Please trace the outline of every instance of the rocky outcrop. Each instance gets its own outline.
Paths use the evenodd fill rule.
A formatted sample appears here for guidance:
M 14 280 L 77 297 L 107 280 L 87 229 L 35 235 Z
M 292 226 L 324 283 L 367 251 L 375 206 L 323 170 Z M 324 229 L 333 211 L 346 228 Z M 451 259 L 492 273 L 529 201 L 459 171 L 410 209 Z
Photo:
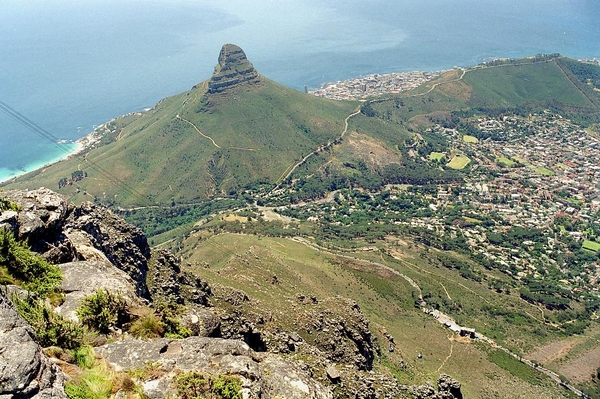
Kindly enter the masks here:
M 372 369 L 375 355 L 375 343 L 370 330 L 368 321 L 355 301 L 342 297 L 328 298 L 320 300 L 302 295 L 297 295 L 297 301 L 302 305 L 295 308 L 296 314 L 294 323 L 297 328 L 297 334 L 290 335 L 280 332 L 268 335 L 269 347 L 276 347 L 279 352 L 287 353 L 301 346 L 303 350 L 314 351 L 306 347 L 306 343 L 318 350 L 319 354 L 331 362 L 352 365 L 357 369 L 367 371 Z M 298 343 L 303 340 L 303 345 Z
M 210 306 L 209 298 L 213 295 L 210 286 L 203 280 L 189 272 L 182 271 L 180 265 L 180 260 L 167 251 L 163 250 L 156 250 L 153 255 L 151 262 L 152 270 L 148 277 L 150 280 L 150 292 L 154 301 L 171 301 L 180 304 L 186 303 L 204 306 Z
M 30 327 L 17 313 L 14 306 L 0 289 L 0 398 L 66 398 L 64 390 L 65 377 L 61 370 L 51 362 L 42 351 L 40 347 L 34 340 L 34 334 Z
M 437 381 L 438 393 L 430 383 L 419 386 L 413 387 L 412 392 L 415 399 L 462 399 L 463 397 L 461 390 L 461 384 L 446 374 L 442 374 Z
M 106 260 L 129 275 L 135 283 L 135 289 L 138 296 L 149 299 L 150 297 L 146 282 L 150 249 L 145 236 L 141 230 L 127 223 L 109 210 L 88 202 L 76 207 L 68 205 L 62 196 L 48 189 L 43 188 L 36 190 L 28 191 L 14 190 L 0 193 L 1 196 L 19 205 L 19 212 L 5 211 L 0 214 L 0 227 L 8 228 L 20 239 L 28 241 L 34 251 L 41 254 L 52 263 L 59 264 L 84 260 Z
M 257 71 L 247 58 L 243 50 L 239 47 L 233 44 L 225 44 L 222 48 L 219 55 L 218 63 L 211 78 L 208 83 L 208 94 L 215 94 L 224 93 L 243 85 L 251 85 L 260 83 L 261 78 Z
M 439 378 L 437 382 L 438 388 L 438 397 L 445 399 L 464 399 L 461 391 L 461 383 L 457 381 L 451 377 L 443 373 Z
M 60 265 L 61 270 L 63 274 L 63 281 L 61 288 L 65 294 L 65 301 L 55 310 L 66 318 L 73 320 L 78 320 L 76 313 L 76 309 L 80 306 L 80 302 L 87 296 L 93 294 L 96 290 L 103 289 L 114 293 L 117 292 L 124 298 L 129 306 L 141 306 L 145 303 L 137 296 L 135 283 L 131 277 L 121 270 L 116 268 L 107 261 L 95 260 L 90 261 L 82 261 L 65 263 Z M 85 279 L 80 277 L 85 275 Z
M 42 188 L 34 191 L 9 191 L 0 193 L 1 196 L 16 204 L 20 207 L 19 212 L 5 211 L 0 215 L 0 226 L 11 230 L 17 238 L 28 241 L 34 251 L 42 254 L 51 262 L 58 263 L 75 260 L 76 256 L 74 249 L 63 233 L 63 229 L 67 216 L 74 208 L 68 206 L 62 197 L 49 189 Z
M 245 397 L 273 398 L 278 396 L 290 399 L 326 399 L 333 398 L 330 390 L 317 383 L 306 368 L 287 361 L 276 355 L 257 353 L 242 341 L 211 338 L 193 337 L 182 340 L 161 339 L 149 342 L 134 340 L 125 340 L 105 345 L 96 349 L 118 370 L 141 369 L 150 364 L 159 365 L 160 373 L 152 373 L 161 377 L 143 382 L 144 391 L 147 396 L 153 399 L 161 399 L 173 395 L 172 385 L 173 377 L 179 372 L 196 371 L 212 375 L 224 374 L 238 376 L 241 380 Z
M 86 233 L 91 246 L 102 252 L 113 265 L 127 273 L 135 281 L 137 294 L 141 297 L 149 299 L 150 295 L 146 283 L 146 277 L 148 270 L 148 259 L 150 255 L 150 249 L 145 236 L 140 229 L 127 223 L 107 209 L 88 202 L 75 208 L 70 214 L 65 226 L 66 233 L 76 230 Z M 77 253 L 83 257 L 82 252 Z

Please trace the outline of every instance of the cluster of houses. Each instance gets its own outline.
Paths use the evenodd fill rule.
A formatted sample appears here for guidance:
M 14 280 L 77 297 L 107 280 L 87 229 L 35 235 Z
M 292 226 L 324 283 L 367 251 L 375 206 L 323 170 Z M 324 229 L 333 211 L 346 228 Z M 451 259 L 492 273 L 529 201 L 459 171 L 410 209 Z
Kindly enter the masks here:
M 438 127 L 433 130 L 449 137 L 454 150 L 467 154 L 478 165 L 467 175 L 458 195 L 452 195 L 453 191 L 441 186 L 430 208 L 436 210 L 451 204 L 467 204 L 470 214 L 491 215 L 501 223 L 491 227 L 479 225 L 461 229 L 472 249 L 481 253 L 489 259 L 506 266 L 518 279 L 527 276 L 540 279 L 553 267 L 561 269 L 569 277 L 564 280 L 565 285 L 597 291 L 600 278 L 600 268 L 597 262 L 592 262 L 579 271 L 575 272 L 556 262 L 556 256 L 551 256 L 553 251 L 564 251 L 565 236 L 572 240 L 596 239 L 589 231 L 561 231 L 557 235 L 555 221 L 557 217 L 566 217 L 574 226 L 600 225 L 600 140 L 569 120 L 548 112 L 523 117 L 513 115 L 494 118 L 472 120 L 473 124 L 481 131 L 480 140 L 476 143 L 464 140 L 460 131 Z M 511 226 L 537 229 L 545 233 L 546 239 L 541 252 L 539 243 L 524 240 L 516 249 L 490 243 L 486 235 L 507 231 Z M 410 224 L 453 236 L 459 229 L 446 225 L 435 217 L 428 220 L 413 220 Z
M 350 100 L 363 99 L 388 94 L 395 94 L 415 88 L 428 81 L 442 74 L 444 71 L 429 72 L 414 71 L 410 72 L 401 72 L 386 74 L 374 74 L 337 82 L 324 84 L 321 88 L 308 91 L 309 93 L 317 96 L 340 100 Z

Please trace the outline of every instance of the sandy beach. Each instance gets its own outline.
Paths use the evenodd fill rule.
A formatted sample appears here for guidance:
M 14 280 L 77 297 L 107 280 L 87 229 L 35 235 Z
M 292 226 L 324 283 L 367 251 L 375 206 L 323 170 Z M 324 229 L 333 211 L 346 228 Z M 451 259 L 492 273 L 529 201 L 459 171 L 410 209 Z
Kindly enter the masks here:
M 60 142 L 56 145 L 63 147 L 60 154 L 57 155 L 49 160 L 45 160 L 27 165 L 26 165 L 21 169 L 16 170 L 3 168 L 0 168 L 0 184 L 11 180 L 28 173 L 45 168 L 51 165 L 69 158 L 82 152 L 91 147 L 100 140 L 101 136 L 99 130 L 105 126 L 100 124 L 95 130 L 83 137 L 73 142 Z

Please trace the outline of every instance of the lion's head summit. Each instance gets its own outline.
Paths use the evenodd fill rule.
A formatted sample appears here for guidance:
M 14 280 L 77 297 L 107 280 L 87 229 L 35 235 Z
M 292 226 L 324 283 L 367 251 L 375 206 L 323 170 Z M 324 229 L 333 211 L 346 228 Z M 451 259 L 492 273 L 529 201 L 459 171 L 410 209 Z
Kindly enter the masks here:
M 239 46 L 232 44 L 224 44 L 220 52 L 217 65 L 216 65 L 212 76 L 208 82 L 208 94 L 225 93 L 236 87 L 243 85 L 253 85 L 261 83 L 262 79 L 252 64 L 247 58 L 245 53 Z
M 309 95 L 277 83 L 258 73 L 241 48 L 232 44 L 225 44 L 221 50 L 212 76 L 184 92 L 161 100 L 148 111 L 126 115 L 108 122 L 100 129 L 101 134 L 95 147 L 28 177 L 33 179 L 32 186 L 52 187 L 68 179 L 72 172 L 82 168 L 87 177 L 77 181 L 78 190 L 70 190 L 71 186 L 60 185 L 59 191 L 75 202 L 88 200 L 90 196 L 99 200 L 110 197 L 110 205 L 126 207 L 162 204 L 190 204 L 216 197 L 240 192 L 248 187 L 278 183 L 288 170 L 305 156 L 339 137 L 344 128 L 344 119 L 356 108 L 357 103 L 335 101 Z

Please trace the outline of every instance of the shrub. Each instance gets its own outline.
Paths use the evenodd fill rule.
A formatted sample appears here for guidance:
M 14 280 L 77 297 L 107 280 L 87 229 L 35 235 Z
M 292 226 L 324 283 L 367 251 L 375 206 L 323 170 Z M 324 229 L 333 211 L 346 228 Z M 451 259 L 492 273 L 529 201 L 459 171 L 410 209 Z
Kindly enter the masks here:
M 5 211 L 3 210 L 12 211 L 18 211 L 20 210 L 20 206 L 16 203 L 12 202 L 5 198 L 0 198 L 0 211 Z
M 32 252 L 25 242 L 18 241 L 10 231 L 6 229 L 0 229 L 0 267 L 5 268 L 6 272 L 15 279 L 21 281 L 24 288 L 42 296 L 46 295 L 50 292 L 57 289 L 62 279 L 60 269 L 56 266 L 50 264 L 41 256 Z M 8 279 L 5 275 L 4 280 Z
M 183 373 L 177 376 L 174 381 L 175 388 L 177 392 L 177 397 L 181 399 L 192 399 L 203 398 L 210 388 L 209 381 L 205 378 L 203 374 L 196 372 L 190 372 L 188 373 Z
M 182 325 L 178 318 L 178 317 L 182 312 L 184 308 L 182 306 L 172 303 L 156 303 L 156 311 L 164 328 L 165 337 L 174 338 L 185 338 L 193 335 L 192 330 Z
M 211 379 L 212 383 L 212 389 L 220 398 L 227 399 L 241 399 L 241 383 L 239 378 L 237 377 L 225 375 L 220 375 L 215 378 Z
M 30 297 L 24 299 L 14 296 L 11 299 L 17 309 L 18 313 L 28 322 L 35 332 L 38 342 L 42 347 L 55 346 L 68 349 L 74 349 L 81 345 L 83 338 L 83 329 L 76 323 L 63 317 L 59 314 L 55 312 L 43 302 L 37 299 Z
M 138 338 L 155 338 L 162 337 L 165 331 L 164 324 L 158 319 L 154 313 L 149 314 L 141 317 L 134 322 L 130 327 L 129 332 L 134 336 Z
M 122 326 L 129 318 L 129 314 L 127 310 L 127 304 L 124 298 L 119 294 L 114 294 L 107 290 L 99 289 L 95 293 L 84 298 L 80 306 L 76 311 L 81 323 L 101 333 L 109 333 L 111 328 Z
M 241 382 L 238 377 L 225 375 L 219 375 L 215 377 L 211 376 L 206 377 L 202 373 L 196 372 L 180 373 L 174 380 L 174 386 L 177 392 L 177 397 L 183 399 L 196 399 L 200 398 L 213 399 L 241 399 Z

